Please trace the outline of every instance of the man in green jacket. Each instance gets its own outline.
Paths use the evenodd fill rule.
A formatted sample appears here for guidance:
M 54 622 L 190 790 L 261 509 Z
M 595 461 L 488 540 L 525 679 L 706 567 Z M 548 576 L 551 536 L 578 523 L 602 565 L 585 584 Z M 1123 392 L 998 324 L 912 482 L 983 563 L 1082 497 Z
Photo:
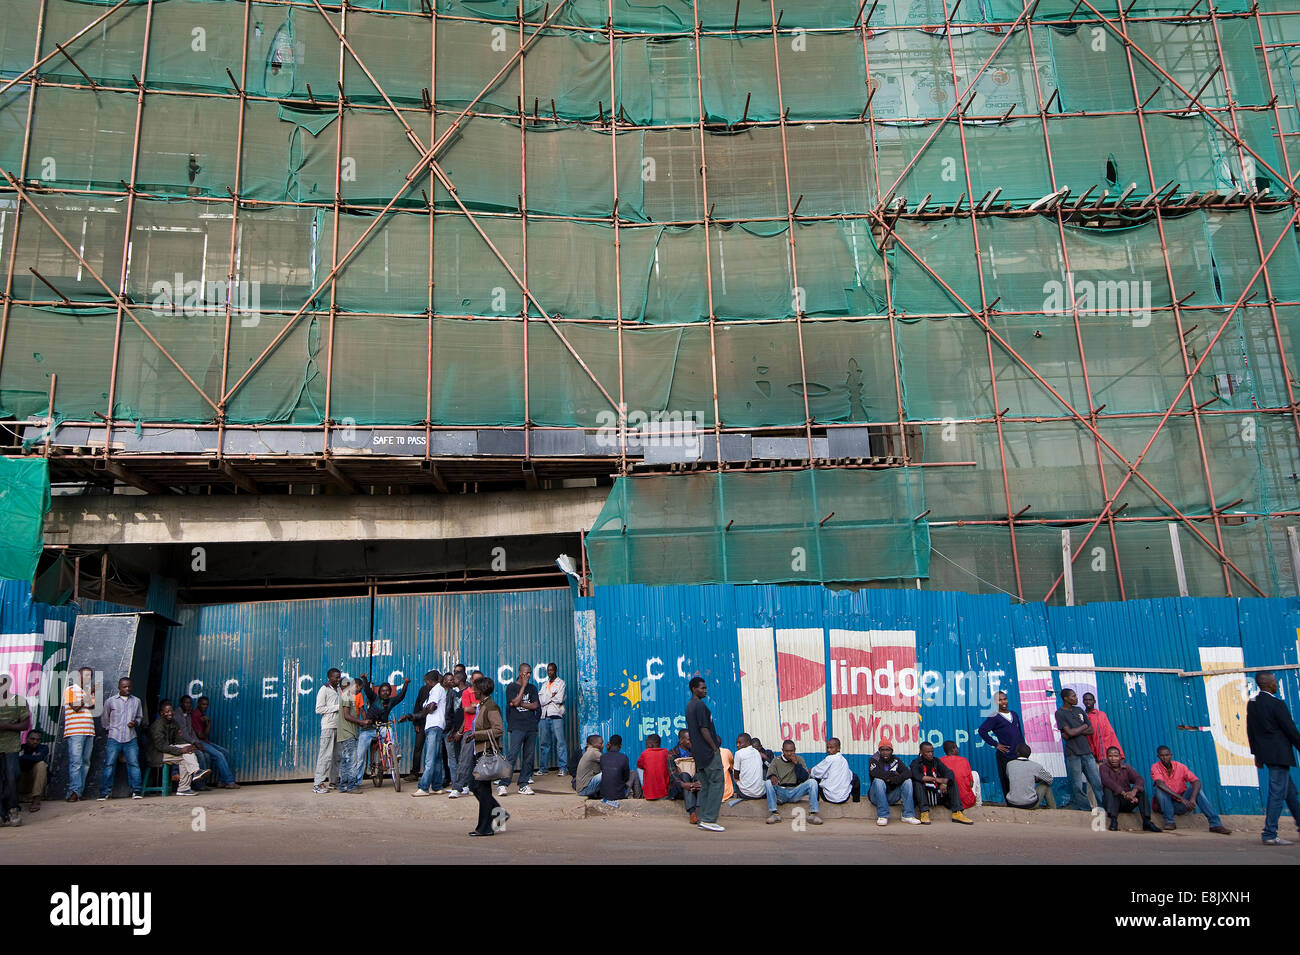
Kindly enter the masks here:
M 180 766 L 180 779 L 177 795 L 193 795 L 192 783 L 206 775 L 209 770 L 200 770 L 193 745 L 188 744 L 181 738 L 180 729 L 174 718 L 174 711 L 170 701 L 164 700 L 160 704 L 160 718 L 149 726 L 150 743 L 148 758 L 149 765 L 155 767 L 165 767 L 175 764 Z

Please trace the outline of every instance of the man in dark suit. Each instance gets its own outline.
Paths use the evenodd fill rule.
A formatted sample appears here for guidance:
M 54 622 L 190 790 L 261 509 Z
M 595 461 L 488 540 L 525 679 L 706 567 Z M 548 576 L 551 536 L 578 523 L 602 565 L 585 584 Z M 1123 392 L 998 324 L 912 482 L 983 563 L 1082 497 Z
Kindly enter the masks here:
M 1289 772 L 1295 764 L 1293 749 L 1300 749 L 1300 734 L 1286 706 L 1277 696 L 1278 683 L 1274 673 L 1265 671 L 1258 674 L 1256 680 L 1261 692 L 1247 705 L 1247 735 L 1256 766 L 1268 770 L 1265 826 L 1261 836 L 1265 845 L 1292 845 L 1290 841 L 1280 838 L 1277 831 L 1283 803 L 1287 805 L 1296 823 L 1300 827 L 1300 797 Z

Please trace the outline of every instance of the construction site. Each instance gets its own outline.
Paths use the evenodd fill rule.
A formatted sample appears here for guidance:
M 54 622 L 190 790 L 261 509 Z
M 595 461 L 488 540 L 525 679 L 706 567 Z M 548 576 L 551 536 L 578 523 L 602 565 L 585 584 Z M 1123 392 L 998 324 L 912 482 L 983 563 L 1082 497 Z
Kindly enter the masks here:
M 186 600 L 565 586 L 554 558 L 567 553 L 584 588 L 606 584 L 801 583 L 994 593 L 1055 604 L 1170 596 L 1295 596 L 1300 430 L 1293 336 L 1300 300 L 1296 175 L 1298 11 L 1280 3 L 1071 0 L 554 0 L 354 0 L 342 3 L 211 0 L 8 0 L 0 18 L 0 407 L 6 455 L 53 492 L 38 547 L 20 519 L 48 592 L 141 607 L 164 580 Z

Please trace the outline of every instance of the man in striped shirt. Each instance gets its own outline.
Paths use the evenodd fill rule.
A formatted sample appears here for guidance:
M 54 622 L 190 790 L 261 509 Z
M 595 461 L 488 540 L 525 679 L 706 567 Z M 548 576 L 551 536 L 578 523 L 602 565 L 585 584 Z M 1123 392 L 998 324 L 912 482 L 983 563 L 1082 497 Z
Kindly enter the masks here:
M 104 801 L 111 797 L 119 754 L 126 759 L 128 781 L 133 799 L 141 798 L 142 785 L 137 731 L 145 726 L 145 719 L 141 700 L 131 694 L 132 683 L 129 678 L 123 677 L 118 682 L 118 694 L 105 701 L 102 719 L 106 732 L 105 762 L 100 782 L 99 801 Z
M 94 672 L 89 666 L 78 669 L 76 680 L 70 680 L 64 692 L 64 743 L 67 748 L 69 764 L 69 777 L 66 801 L 73 802 L 80 800 L 83 795 L 93 747 L 95 732 L 93 711 L 95 707 Z

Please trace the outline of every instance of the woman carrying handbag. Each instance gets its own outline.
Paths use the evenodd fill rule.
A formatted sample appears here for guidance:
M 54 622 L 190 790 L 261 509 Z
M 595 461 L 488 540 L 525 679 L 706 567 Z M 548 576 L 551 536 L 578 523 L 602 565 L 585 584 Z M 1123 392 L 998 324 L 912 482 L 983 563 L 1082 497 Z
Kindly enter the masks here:
M 478 705 L 473 724 L 473 738 L 476 756 L 470 788 L 480 804 L 477 826 L 470 836 L 493 836 L 497 830 L 503 831 L 509 816 L 492 795 L 492 783 L 510 769 L 500 750 L 500 743 L 503 732 L 503 721 L 500 709 L 491 696 L 495 688 L 494 682 L 486 677 L 480 677 L 472 683 Z

